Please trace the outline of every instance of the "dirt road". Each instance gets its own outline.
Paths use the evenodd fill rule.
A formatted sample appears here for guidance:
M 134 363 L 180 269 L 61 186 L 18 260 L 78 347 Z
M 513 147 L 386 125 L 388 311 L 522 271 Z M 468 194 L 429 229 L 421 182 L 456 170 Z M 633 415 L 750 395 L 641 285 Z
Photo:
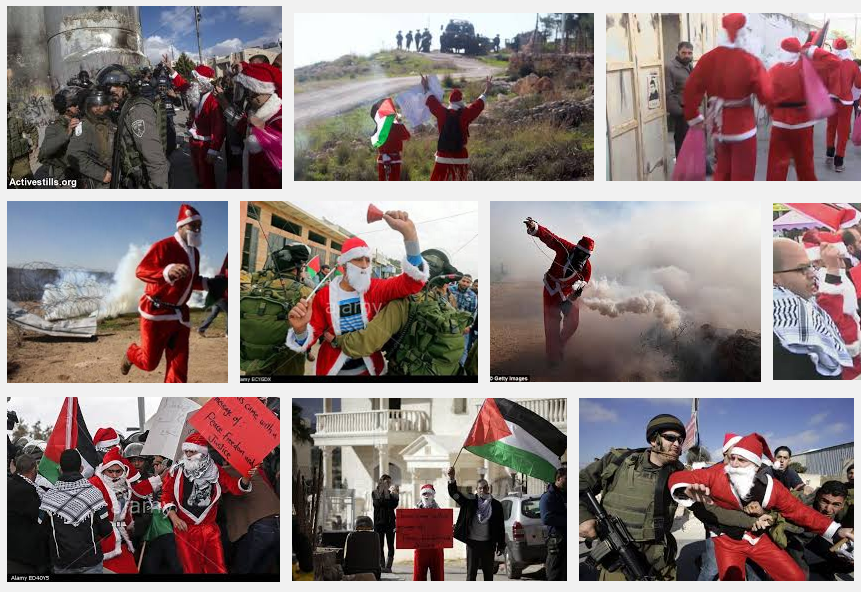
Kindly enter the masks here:
M 67 382 L 112 383 L 158 383 L 164 381 L 165 363 L 163 358 L 156 371 L 147 373 L 133 367 L 128 376 L 121 376 L 119 369 L 123 354 L 132 342 L 141 343 L 137 315 L 129 315 L 101 323 L 96 340 L 72 340 L 25 333 L 19 347 L 16 332 L 11 329 L 7 330 L 7 382 Z M 190 339 L 189 383 L 219 383 L 228 381 L 228 344 L 225 335 L 226 316 L 221 314 L 203 337 L 193 330 Z M 191 320 L 194 327 L 198 327 L 204 317 L 204 311 L 192 311 Z
M 383 78 L 347 82 L 320 90 L 304 92 L 294 95 L 294 127 L 301 128 L 318 119 L 334 116 L 364 104 L 371 105 L 376 100 L 402 91 L 420 83 L 418 75 L 405 77 Z M 475 59 L 451 54 L 429 53 L 421 56 L 437 61 L 451 61 L 456 63 L 458 68 L 457 75 L 469 79 L 480 79 L 498 73 L 500 69 Z

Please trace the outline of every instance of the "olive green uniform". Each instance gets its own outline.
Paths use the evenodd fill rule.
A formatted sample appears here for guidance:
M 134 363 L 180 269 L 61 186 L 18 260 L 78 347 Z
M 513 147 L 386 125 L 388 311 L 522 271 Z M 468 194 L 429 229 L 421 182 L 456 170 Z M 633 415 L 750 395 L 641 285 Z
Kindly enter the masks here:
M 676 579 L 675 557 L 677 549 L 674 537 L 669 533 L 678 504 L 668 495 L 663 496 L 667 504 L 664 509 L 665 527 L 665 540 L 657 540 L 655 525 L 655 490 L 661 468 L 654 465 L 649 461 L 649 450 L 635 451 L 619 462 L 629 449 L 611 449 L 609 453 L 580 471 L 579 492 L 590 490 L 594 495 L 602 494 L 601 502 L 608 514 L 618 517 L 625 525 L 659 578 L 667 581 Z M 609 572 L 601 566 L 599 577 L 602 581 L 620 581 L 626 579 L 622 571 Z M 579 523 L 595 518 L 581 500 L 579 515 Z
M 33 173 L 29 161 L 30 152 L 38 143 L 38 131 L 35 125 L 25 121 L 19 117 L 9 114 L 7 118 L 7 174 L 8 180 L 33 179 Z
M 133 188 L 152 188 L 161 189 L 168 188 L 169 165 L 162 136 L 162 127 L 153 102 L 141 96 L 131 96 L 124 103 L 119 116 L 117 135 L 117 149 L 119 153 L 120 172 L 115 171 L 116 180 L 111 184 L 115 186 Z
M 70 141 L 71 136 L 68 131 L 70 120 L 67 116 L 62 116 L 47 126 L 42 143 L 39 149 L 38 160 L 48 168 L 48 176 L 59 181 L 75 178 L 75 173 L 71 168 L 66 154 Z M 82 126 L 80 122 L 76 130 Z
M 111 171 L 111 160 L 115 138 L 116 128 L 108 117 L 97 118 L 88 113 L 77 128 L 72 133 L 66 153 L 67 160 L 71 168 L 79 174 L 84 188 L 98 189 L 109 188 L 109 184 L 103 182 L 107 171 Z

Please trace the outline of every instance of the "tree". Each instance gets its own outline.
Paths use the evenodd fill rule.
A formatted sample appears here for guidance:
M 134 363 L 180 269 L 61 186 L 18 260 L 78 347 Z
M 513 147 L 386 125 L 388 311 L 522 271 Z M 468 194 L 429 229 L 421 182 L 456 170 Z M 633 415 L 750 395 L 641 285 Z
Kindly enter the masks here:
M 47 441 L 49 438 L 53 430 L 53 426 L 43 427 L 40 420 L 31 426 L 29 426 L 22 422 L 17 424 L 10 438 L 13 443 L 19 438 L 25 436 L 33 440 L 38 440 Z
M 594 49 L 594 14 L 590 13 L 577 13 L 576 26 L 576 34 L 575 38 L 576 42 L 575 48 L 576 53 L 591 53 Z
M 312 443 L 312 432 L 305 419 L 301 416 L 302 408 L 294 403 L 292 406 L 292 421 L 293 439 L 299 442 Z
M 195 64 L 184 51 L 175 62 L 174 68 L 184 79 L 192 79 L 191 71 L 195 68 Z

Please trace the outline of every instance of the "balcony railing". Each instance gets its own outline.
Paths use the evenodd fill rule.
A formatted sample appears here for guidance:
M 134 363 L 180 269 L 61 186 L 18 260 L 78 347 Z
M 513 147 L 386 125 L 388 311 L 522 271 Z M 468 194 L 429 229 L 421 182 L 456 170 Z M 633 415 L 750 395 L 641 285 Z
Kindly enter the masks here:
M 412 410 L 380 410 L 376 411 L 325 413 L 316 414 L 316 435 L 351 434 L 383 434 L 391 432 L 424 432 L 430 430 L 430 419 L 424 411 Z
M 540 399 L 514 399 L 514 402 L 533 412 L 557 426 L 562 425 L 567 425 L 567 398 L 542 398 Z M 478 403 L 475 408 L 480 409 L 482 403 Z

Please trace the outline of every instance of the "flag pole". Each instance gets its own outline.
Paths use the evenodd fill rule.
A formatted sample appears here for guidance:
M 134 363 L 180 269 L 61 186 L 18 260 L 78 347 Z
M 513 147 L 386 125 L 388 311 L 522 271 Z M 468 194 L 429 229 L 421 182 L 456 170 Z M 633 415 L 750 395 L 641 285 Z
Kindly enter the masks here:
M 463 447 L 461 447 L 460 451 L 459 451 L 453 464 L 452 467 L 453 469 L 456 464 L 463 449 Z

